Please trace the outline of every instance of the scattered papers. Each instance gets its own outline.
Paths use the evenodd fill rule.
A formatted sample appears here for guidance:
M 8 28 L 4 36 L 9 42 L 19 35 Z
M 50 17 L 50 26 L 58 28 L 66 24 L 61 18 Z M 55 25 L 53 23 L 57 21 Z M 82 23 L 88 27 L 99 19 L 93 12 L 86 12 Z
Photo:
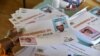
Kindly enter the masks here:
M 25 48 L 16 53 L 15 56 L 98 56 L 100 55 L 100 51 L 99 51 L 95 49 L 99 49 L 95 44 L 99 43 L 100 41 L 100 28 L 99 24 L 100 20 L 99 17 L 96 16 L 86 10 L 86 8 L 78 12 L 74 15 L 72 17 L 68 18 L 68 16 L 54 8 L 49 5 L 44 5 L 46 6 L 43 6 L 38 9 L 28 9 L 20 8 L 20 9 L 15 11 L 15 13 L 11 14 L 12 18 L 9 19 L 9 20 L 19 32 L 20 29 L 23 29 L 23 33 L 19 38 L 20 44 L 21 46 L 25 46 Z M 82 45 L 78 43 L 77 37 L 89 43 L 90 43 L 94 44 L 93 48 L 92 48 Z M 85 33 L 84 31 L 88 31 L 88 34 L 87 32 Z
M 77 40 L 76 36 L 72 33 L 71 29 L 68 27 L 68 23 L 67 22 L 68 16 L 58 10 L 54 8 L 49 5 L 45 5 L 38 9 L 27 9 L 21 8 L 11 15 L 13 17 L 8 20 L 14 25 L 14 26 L 17 30 L 22 29 L 23 29 L 23 33 L 21 37 L 19 38 L 21 46 L 38 46 L 51 45 L 60 44 L 66 42 L 73 41 L 77 41 Z M 27 40 L 30 40 L 30 42 L 27 42 Z

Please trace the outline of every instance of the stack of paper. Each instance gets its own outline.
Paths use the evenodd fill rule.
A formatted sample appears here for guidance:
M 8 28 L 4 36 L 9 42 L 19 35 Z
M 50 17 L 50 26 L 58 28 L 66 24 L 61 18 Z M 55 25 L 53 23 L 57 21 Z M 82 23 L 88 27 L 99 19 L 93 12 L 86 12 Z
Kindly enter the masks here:
M 21 37 L 19 38 L 21 46 L 38 46 L 51 45 L 60 44 L 66 42 L 73 41 L 77 41 L 76 37 L 72 32 L 70 28 L 69 29 L 67 21 L 68 17 L 68 16 L 54 8 L 49 5 L 46 5 L 44 6 L 39 9 L 27 9 L 21 8 L 14 13 L 12 14 L 12 18 L 9 19 L 9 21 L 13 24 L 15 28 L 19 31 L 19 29 L 23 29 L 23 33 Z
M 19 37 L 21 47 L 22 46 L 27 46 L 29 47 L 26 47 L 21 50 L 14 55 L 17 56 L 38 56 L 36 55 L 41 56 L 66 56 L 67 54 L 67 52 L 62 50 L 53 50 L 55 49 L 51 46 L 54 45 L 61 44 L 65 42 L 77 41 L 76 37 L 69 28 L 67 22 L 68 16 L 54 8 L 50 7 L 52 6 L 50 6 L 48 5 L 44 6 L 39 9 L 27 9 L 21 8 L 11 15 L 13 17 L 8 20 L 13 24 L 15 28 L 19 31 L 19 29 L 23 28 L 23 33 L 21 37 Z M 42 47 L 44 48 L 42 53 L 39 51 L 37 50 L 42 48 L 40 48 L 33 49 L 36 48 L 33 46 L 46 46 L 46 47 Z M 33 47 L 30 47 L 28 46 L 32 46 Z M 47 45 L 48 45 L 49 45 L 48 48 Z
M 79 12 L 74 15 L 69 19 L 68 16 L 54 8 L 49 5 L 44 5 L 46 6 L 43 6 L 39 9 L 27 9 L 21 8 L 14 13 L 10 15 L 13 17 L 8 20 L 15 26 L 13 27 L 17 29 L 18 32 L 21 28 L 23 31 L 22 37 L 21 35 L 19 38 L 21 47 L 22 46 L 26 46 L 26 47 L 22 49 L 15 54 L 15 56 L 99 56 L 100 54 L 100 52 L 92 48 L 84 46 L 78 43 L 77 37 L 75 36 L 77 36 L 83 40 L 85 39 L 85 42 L 87 39 L 94 44 L 98 43 L 100 41 L 99 34 L 100 36 L 99 31 L 100 33 L 99 27 L 100 29 L 99 24 L 98 26 L 100 20 L 94 15 L 89 12 L 87 12 L 84 8 L 83 10 Z M 90 29 L 92 31 L 93 35 L 89 35 L 86 33 L 83 34 L 82 32 L 87 30 L 86 29 Z M 73 29 L 76 34 L 76 35 L 72 32 Z
M 77 13 L 71 17 L 69 21 L 71 21 L 69 23 L 73 30 L 80 39 L 86 42 L 94 45 L 100 42 L 100 24 L 99 26 L 100 22 L 100 17 L 98 17 L 93 14 L 89 12 L 85 9 L 83 9 L 83 10 Z

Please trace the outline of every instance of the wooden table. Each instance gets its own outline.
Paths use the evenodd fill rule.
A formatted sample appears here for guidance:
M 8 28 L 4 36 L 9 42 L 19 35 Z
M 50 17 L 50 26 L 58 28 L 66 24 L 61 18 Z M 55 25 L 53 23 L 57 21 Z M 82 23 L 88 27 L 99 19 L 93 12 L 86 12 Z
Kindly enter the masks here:
M 24 7 L 31 8 L 32 8 L 44 0 L 22 0 L 24 1 L 20 0 L 8 0 L 4 1 L 6 0 L 1 0 L 0 3 L 0 39 L 1 39 L 6 35 L 7 31 L 13 27 L 14 26 L 10 23 L 8 19 L 11 18 L 11 15 L 9 15 L 13 13 L 20 8 Z M 24 5 L 25 4 L 27 5 Z
M 91 0 L 85 0 L 84 3 L 83 2 L 79 8 L 81 9 L 87 6 L 88 6 L 88 9 L 90 9 L 96 6 L 100 6 L 100 3 L 95 2 L 97 1 Z

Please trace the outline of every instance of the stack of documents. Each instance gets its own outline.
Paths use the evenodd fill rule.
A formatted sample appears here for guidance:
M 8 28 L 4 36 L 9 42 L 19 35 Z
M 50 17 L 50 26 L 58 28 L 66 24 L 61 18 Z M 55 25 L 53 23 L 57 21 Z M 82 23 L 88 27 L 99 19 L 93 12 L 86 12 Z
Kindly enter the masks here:
M 21 29 L 23 29 L 23 33 L 21 37 L 19 37 L 21 47 L 22 46 L 38 46 L 51 45 L 60 44 L 66 42 L 73 41 L 77 41 L 77 39 L 75 35 L 74 35 L 69 27 L 67 22 L 68 16 L 54 8 L 49 5 L 46 5 L 44 6 L 39 9 L 27 9 L 21 8 L 18 10 L 16 10 L 16 12 L 10 15 L 13 17 L 8 20 L 14 25 L 14 29 L 15 28 L 19 31 Z
M 97 44 L 100 40 L 99 35 L 100 37 L 99 22 L 100 21 L 98 17 L 92 14 L 84 9 L 81 11 L 80 11 L 74 15 L 70 18 L 62 12 L 61 12 L 54 8 L 49 5 L 45 5 L 38 9 L 31 9 L 19 8 L 19 10 L 16 10 L 15 13 L 11 14 L 12 18 L 9 19 L 9 20 L 17 30 L 18 32 L 21 28 L 23 31 L 23 32 L 21 36 L 19 37 L 20 43 L 21 46 L 25 46 L 26 47 L 22 49 L 15 54 L 15 56 L 98 56 L 100 55 L 100 51 L 96 50 L 93 48 L 88 47 L 83 45 L 79 43 L 78 42 L 77 37 L 90 43 Z M 93 33 L 93 35 L 88 35 L 90 34 L 84 33 L 83 32 L 87 30 L 85 29 L 89 29 L 93 32 L 91 34 Z

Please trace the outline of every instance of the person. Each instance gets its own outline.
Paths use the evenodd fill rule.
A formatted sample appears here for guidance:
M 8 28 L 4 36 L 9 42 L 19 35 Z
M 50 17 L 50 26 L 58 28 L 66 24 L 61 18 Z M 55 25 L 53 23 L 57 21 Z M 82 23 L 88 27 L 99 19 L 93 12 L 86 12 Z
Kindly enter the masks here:
M 62 32 L 64 31 L 64 26 L 62 22 L 56 22 L 56 27 L 57 31 Z
M 83 34 L 84 32 L 84 34 L 89 36 L 89 35 L 93 34 L 92 30 L 88 29 L 84 29 L 82 32 Z
M 16 32 L 18 31 L 14 28 L 10 30 L 9 33 L 8 37 L 4 38 L 0 40 L 0 56 L 14 56 L 13 51 L 12 50 L 14 46 L 17 46 L 15 45 L 19 43 L 19 36 L 21 36 L 22 32 L 23 31 Z

